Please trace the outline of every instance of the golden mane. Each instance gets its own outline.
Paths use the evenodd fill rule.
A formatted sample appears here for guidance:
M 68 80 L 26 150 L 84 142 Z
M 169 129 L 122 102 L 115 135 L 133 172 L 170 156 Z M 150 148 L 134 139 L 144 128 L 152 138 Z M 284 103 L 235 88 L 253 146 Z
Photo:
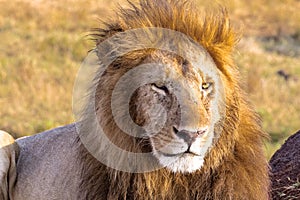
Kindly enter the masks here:
M 261 129 L 260 120 L 247 101 L 239 85 L 239 75 L 232 58 L 235 45 L 239 38 L 232 28 L 225 10 L 207 15 L 202 19 L 190 1 L 172 0 L 140 0 L 138 6 L 129 1 L 130 7 L 118 9 L 116 19 L 105 23 L 104 27 L 98 28 L 94 34 L 97 44 L 117 33 L 133 29 L 148 27 L 159 27 L 174 30 L 185 34 L 203 46 L 213 59 L 221 73 L 226 95 L 226 114 L 222 133 L 211 150 L 207 153 L 204 166 L 194 173 L 188 174 L 173 173 L 165 169 L 144 173 L 134 174 L 114 170 L 103 165 L 90 155 L 81 144 L 79 157 L 81 165 L 82 181 L 78 199 L 268 199 L 268 191 L 269 183 L 267 162 L 263 155 L 262 140 L 267 136 Z M 110 130 L 115 130 L 115 127 L 105 127 Z M 109 97 L 101 97 L 102 101 Z M 121 143 L 128 140 L 122 139 Z
M 155 0 L 151 1 L 147 0 L 141 0 L 137 6 L 129 0 L 130 8 L 124 8 L 120 7 L 116 14 L 118 15 L 114 21 L 104 23 L 106 27 L 94 29 L 95 31 L 92 35 L 96 38 L 97 44 L 117 33 L 133 29 L 149 27 L 156 27 L 169 29 L 183 33 L 202 45 L 209 53 L 221 71 L 225 74 L 230 73 L 226 67 L 229 66 L 233 66 L 232 56 L 232 52 L 239 38 L 238 34 L 233 30 L 228 17 L 227 12 L 224 8 L 218 13 L 202 14 L 201 16 L 195 8 L 196 7 L 192 1 L 184 0 Z

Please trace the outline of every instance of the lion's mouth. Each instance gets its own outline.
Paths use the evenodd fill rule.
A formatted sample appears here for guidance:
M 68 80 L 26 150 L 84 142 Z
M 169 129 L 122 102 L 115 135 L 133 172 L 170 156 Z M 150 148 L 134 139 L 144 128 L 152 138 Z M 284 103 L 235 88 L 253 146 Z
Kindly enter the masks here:
M 191 156 L 200 156 L 200 155 L 193 152 L 191 152 L 187 150 L 187 151 L 181 153 L 173 154 L 166 153 L 160 152 L 163 156 L 168 157 L 176 157 Z

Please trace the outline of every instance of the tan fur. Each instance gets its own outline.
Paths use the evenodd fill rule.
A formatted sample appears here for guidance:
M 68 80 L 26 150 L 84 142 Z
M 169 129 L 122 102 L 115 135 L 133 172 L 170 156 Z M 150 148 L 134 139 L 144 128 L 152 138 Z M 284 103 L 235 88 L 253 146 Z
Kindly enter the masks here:
M 5 132 L 0 130 L 0 199 L 6 200 L 11 199 L 11 193 L 14 186 L 15 181 L 16 177 L 16 167 L 15 163 L 17 155 L 18 149 L 17 145 L 14 143 L 15 141 L 12 136 Z
M 12 136 L 5 132 L 0 130 L 0 148 L 10 145 L 10 144 L 14 143 L 14 138 Z
M 164 168 L 152 172 L 135 174 L 118 171 L 109 168 L 100 163 L 87 152 L 82 145 L 79 157 L 82 166 L 81 172 L 82 180 L 78 199 L 242 199 L 252 200 L 268 199 L 268 190 L 269 184 L 267 163 L 263 153 L 262 140 L 268 136 L 262 131 L 259 118 L 247 101 L 245 95 L 240 87 L 238 71 L 232 59 L 233 49 L 238 38 L 231 27 L 225 11 L 209 14 L 204 18 L 200 17 L 194 7 L 189 1 L 169 0 L 140 0 L 138 7 L 131 3 L 130 8 L 126 9 L 121 8 L 118 12 L 118 17 L 111 22 L 107 22 L 104 28 L 98 29 L 95 35 L 98 44 L 116 33 L 136 28 L 151 27 L 159 27 L 179 31 L 189 36 L 205 48 L 213 59 L 221 73 L 221 78 L 225 87 L 226 99 L 226 116 L 223 120 L 224 124 L 221 134 L 205 158 L 205 164 L 201 169 L 191 174 L 173 173 Z M 106 71 L 96 93 L 96 107 L 101 106 L 108 109 L 102 110 L 97 110 L 97 114 L 105 130 L 110 133 L 109 138 L 116 144 L 124 149 L 135 152 L 142 152 L 151 150 L 146 141 L 138 141 L 120 131 L 113 122 L 110 107 L 110 99 L 114 85 L 122 75 L 139 64 L 145 62 L 149 59 L 155 59 L 162 62 L 168 57 L 162 52 L 154 52 L 150 50 L 143 50 L 126 55 L 113 63 Z M 181 66 L 177 57 L 177 65 Z

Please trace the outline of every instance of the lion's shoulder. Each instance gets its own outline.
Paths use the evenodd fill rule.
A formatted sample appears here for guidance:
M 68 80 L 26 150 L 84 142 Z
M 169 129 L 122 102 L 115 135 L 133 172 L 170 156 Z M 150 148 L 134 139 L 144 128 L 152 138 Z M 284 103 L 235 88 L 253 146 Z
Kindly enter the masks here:
M 38 149 L 42 151 L 38 152 L 35 153 L 45 153 L 50 151 L 48 150 L 57 151 L 53 148 L 54 149 L 46 149 L 46 147 L 55 146 L 57 145 L 60 146 L 70 147 L 73 143 L 77 135 L 76 132 L 76 126 L 75 124 L 72 124 L 68 125 L 49 130 L 32 136 L 28 136 L 17 139 L 16 141 L 20 147 L 21 151 L 29 151 L 33 149 L 37 150 Z

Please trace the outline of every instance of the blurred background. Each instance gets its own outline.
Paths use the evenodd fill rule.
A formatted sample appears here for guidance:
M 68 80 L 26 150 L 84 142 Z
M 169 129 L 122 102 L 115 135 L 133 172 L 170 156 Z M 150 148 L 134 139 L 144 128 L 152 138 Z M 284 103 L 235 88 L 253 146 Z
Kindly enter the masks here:
M 72 90 L 77 71 L 88 51 L 94 47 L 93 41 L 87 36 L 91 28 L 100 27 L 99 19 L 106 19 L 111 17 L 118 4 L 126 5 L 126 1 L 122 0 L 18 0 L 0 0 L 0 129 L 10 132 L 14 137 L 30 135 L 52 128 L 74 122 L 72 111 Z M 241 71 L 245 89 L 255 108 L 263 120 L 263 127 L 271 136 L 270 141 L 266 141 L 265 149 L 268 159 L 278 149 L 288 136 L 300 129 L 300 0 L 294 0 L 220 0 L 215 2 L 202 0 L 195 0 L 199 6 L 201 11 L 225 6 L 236 29 L 242 32 L 243 36 L 235 53 L 235 59 Z

